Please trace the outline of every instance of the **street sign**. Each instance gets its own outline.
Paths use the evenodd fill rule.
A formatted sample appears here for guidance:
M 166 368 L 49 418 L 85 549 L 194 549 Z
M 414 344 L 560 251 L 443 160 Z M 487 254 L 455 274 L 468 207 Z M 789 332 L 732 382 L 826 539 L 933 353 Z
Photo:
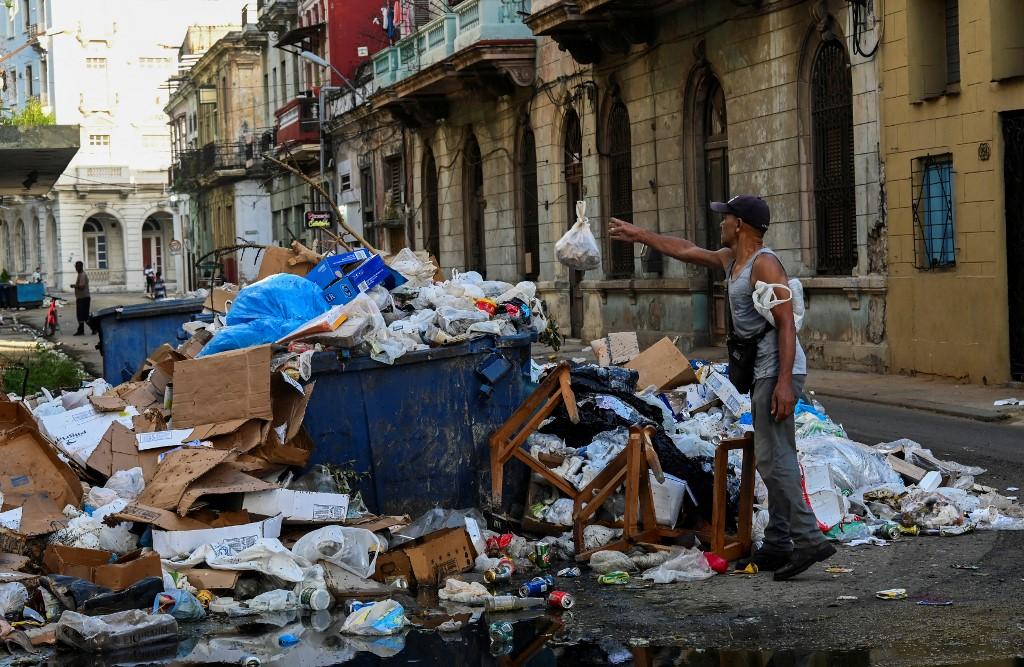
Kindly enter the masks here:
M 168 244 L 169 250 L 172 255 L 177 255 L 181 253 L 182 249 L 182 245 L 181 241 L 176 239 L 172 239 Z
M 332 216 L 330 212 L 322 211 L 307 211 L 305 214 L 305 221 L 307 229 L 328 228 L 332 226 Z

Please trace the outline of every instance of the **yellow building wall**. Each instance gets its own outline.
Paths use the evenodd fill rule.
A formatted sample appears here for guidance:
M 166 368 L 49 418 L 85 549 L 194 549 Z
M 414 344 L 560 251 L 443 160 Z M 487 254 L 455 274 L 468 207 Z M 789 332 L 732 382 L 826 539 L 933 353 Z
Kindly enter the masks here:
M 908 4 L 915 0 L 887 0 L 884 5 L 882 136 L 889 218 L 889 269 L 887 323 L 891 371 L 953 377 L 974 383 L 999 383 L 1009 381 L 1008 303 L 1000 112 L 1024 108 L 1024 77 L 992 82 L 990 0 L 959 1 L 961 91 L 914 104 L 909 95 L 912 71 L 908 66 Z M 953 154 L 956 266 L 950 269 L 924 270 L 915 267 L 912 165 L 914 158 L 945 153 Z M 991 156 L 985 161 L 981 144 L 987 144 Z M 942 33 L 930 37 L 942 40 Z

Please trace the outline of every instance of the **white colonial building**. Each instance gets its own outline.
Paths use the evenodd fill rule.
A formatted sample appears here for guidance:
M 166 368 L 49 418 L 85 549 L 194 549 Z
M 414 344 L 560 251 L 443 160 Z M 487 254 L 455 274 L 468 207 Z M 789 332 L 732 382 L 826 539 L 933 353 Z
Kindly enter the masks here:
M 81 150 L 52 190 L 42 199 L 5 198 L 0 207 L 0 268 L 16 276 L 28 276 L 39 265 L 48 284 L 65 288 L 73 281 L 75 261 L 85 262 L 94 291 L 142 290 L 146 265 L 161 269 L 172 290 L 183 267 L 170 256 L 169 245 L 173 237 L 174 202 L 167 191 L 171 149 L 165 106 L 168 101 L 167 81 L 178 70 L 178 49 L 189 25 L 240 23 L 246 0 L 11 0 L 0 25 L 0 85 L 5 109 L 15 113 L 35 97 L 55 115 L 57 124 L 81 125 Z

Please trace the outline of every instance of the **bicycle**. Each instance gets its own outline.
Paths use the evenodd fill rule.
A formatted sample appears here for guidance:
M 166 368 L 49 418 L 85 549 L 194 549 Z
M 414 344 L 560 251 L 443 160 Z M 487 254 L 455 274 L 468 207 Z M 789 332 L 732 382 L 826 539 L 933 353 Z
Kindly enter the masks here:
M 58 309 L 64 307 L 67 302 L 59 297 L 47 295 L 49 302 L 46 317 L 44 321 L 44 328 L 43 332 L 45 337 L 53 337 L 60 329 L 58 313 Z

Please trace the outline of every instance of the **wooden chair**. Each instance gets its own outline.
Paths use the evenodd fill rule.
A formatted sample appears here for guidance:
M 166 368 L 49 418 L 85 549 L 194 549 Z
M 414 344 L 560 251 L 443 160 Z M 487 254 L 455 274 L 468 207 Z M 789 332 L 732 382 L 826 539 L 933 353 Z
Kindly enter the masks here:
M 573 500 L 578 492 L 567 480 L 552 472 L 550 468 L 522 448 L 526 440 L 560 404 L 564 404 L 572 424 L 579 424 L 579 416 L 574 392 L 571 388 L 569 365 L 563 362 L 550 373 L 533 393 L 490 438 L 491 457 L 492 501 L 495 507 L 500 506 L 503 492 L 503 469 L 509 460 L 516 457 L 561 492 Z

